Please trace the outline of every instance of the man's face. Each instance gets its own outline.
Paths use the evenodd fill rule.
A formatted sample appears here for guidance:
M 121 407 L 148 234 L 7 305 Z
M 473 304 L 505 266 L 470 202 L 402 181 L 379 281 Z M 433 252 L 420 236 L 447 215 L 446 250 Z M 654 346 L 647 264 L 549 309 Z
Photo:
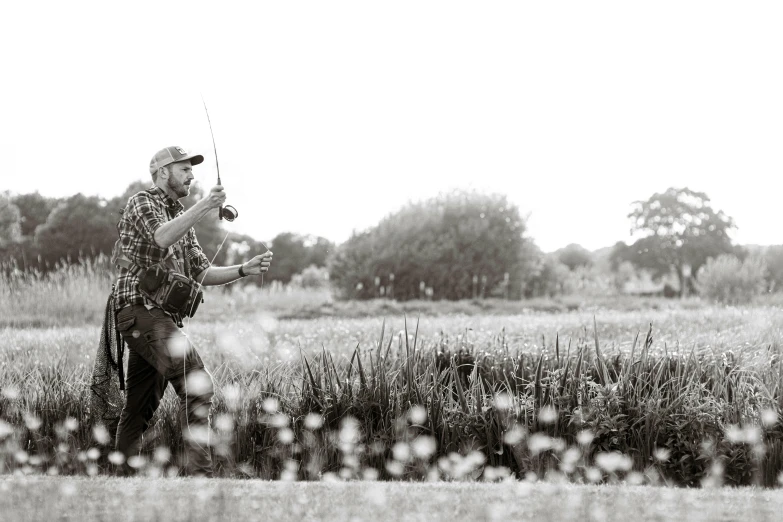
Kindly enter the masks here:
M 192 171 L 191 160 L 186 160 L 171 164 L 167 167 L 169 174 L 167 182 L 168 188 L 180 198 L 188 196 L 190 186 L 194 178 Z

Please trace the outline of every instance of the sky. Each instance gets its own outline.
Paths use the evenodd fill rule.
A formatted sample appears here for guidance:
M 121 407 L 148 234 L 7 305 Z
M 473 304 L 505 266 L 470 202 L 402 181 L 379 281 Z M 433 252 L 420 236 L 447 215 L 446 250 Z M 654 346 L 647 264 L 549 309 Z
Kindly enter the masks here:
M 155 151 L 173 144 L 204 155 L 205 163 L 195 168 L 196 182 L 207 189 L 216 183 L 215 155 L 202 97 L 211 117 L 223 186 L 240 217 L 226 228 L 266 241 L 283 231 L 320 235 L 339 243 L 406 205 L 457 188 L 505 194 L 528 220 L 528 235 L 546 252 L 575 242 L 593 250 L 629 239 L 631 204 L 674 186 L 707 192 L 714 207 L 735 218 L 738 228 L 732 236 L 739 244 L 782 244 L 783 236 L 776 214 L 782 192 L 783 134 L 783 3 L 700 1 L 614 2 L 317 1 L 279 2 L 77 2 L 6 2 L 0 12 L 0 192 L 118 196 L 132 181 L 149 179 L 148 164 Z

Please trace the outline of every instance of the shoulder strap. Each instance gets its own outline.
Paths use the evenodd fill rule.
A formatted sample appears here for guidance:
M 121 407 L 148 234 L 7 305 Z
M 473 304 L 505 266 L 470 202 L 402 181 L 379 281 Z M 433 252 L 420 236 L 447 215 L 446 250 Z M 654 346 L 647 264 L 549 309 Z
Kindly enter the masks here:
M 113 265 L 124 268 L 131 272 L 132 275 L 137 275 L 141 270 L 141 268 L 131 261 L 122 251 L 121 240 L 117 239 L 113 248 L 111 261 Z
M 183 265 L 182 268 L 185 276 L 190 278 L 190 265 L 183 247 L 181 243 L 184 237 L 181 238 L 177 241 L 170 248 L 178 253 L 182 260 Z M 169 214 L 169 209 L 167 206 L 164 210 L 166 215 L 167 221 L 173 219 Z

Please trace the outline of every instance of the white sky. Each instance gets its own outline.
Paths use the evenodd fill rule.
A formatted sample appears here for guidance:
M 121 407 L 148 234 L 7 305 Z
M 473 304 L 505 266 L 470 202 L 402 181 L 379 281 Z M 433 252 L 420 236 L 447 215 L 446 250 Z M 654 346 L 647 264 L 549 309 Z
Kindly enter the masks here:
M 716 207 L 736 218 L 738 243 L 781 244 L 783 239 L 777 214 L 783 187 L 781 173 L 783 134 L 783 2 L 628 2 L 446 2 L 365 0 L 353 2 L 188 2 L 181 5 L 102 2 L 5 2 L 0 12 L 0 190 L 62 196 L 79 192 L 115 197 L 133 180 L 148 179 L 147 165 L 155 150 L 174 144 L 203 153 L 207 159 L 196 171 L 197 181 L 207 188 L 215 183 L 214 156 L 200 93 L 205 97 L 212 119 L 224 187 L 241 217 L 228 227 L 265 241 L 282 231 L 318 234 L 339 242 L 406 204 L 458 186 L 505 193 L 529 218 L 529 234 L 545 252 L 576 242 L 592 250 L 629 238 L 629 204 L 675 185 L 706 192 Z

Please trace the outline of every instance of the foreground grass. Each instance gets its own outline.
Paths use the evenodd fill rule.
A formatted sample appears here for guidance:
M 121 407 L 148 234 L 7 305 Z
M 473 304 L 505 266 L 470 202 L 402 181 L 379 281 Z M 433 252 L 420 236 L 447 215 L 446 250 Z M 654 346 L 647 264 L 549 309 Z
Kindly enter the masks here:
M 187 329 L 215 378 L 215 439 L 219 474 L 234 477 L 318 479 L 324 471 L 348 478 L 406 479 L 505 476 L 542 476 L 557 469 L 578 483 L 611 481 L 614 471 L 642 482 L 690 485 L 780 484 L 783 460 L 780 334 L 783 319 L 776 309 L 715 309 L 708 312 L 689 310 L 599 315 L 598 321 L 599 350 L 591 316 L 581 313 L 494 317 L 424 319 L 417 334 L 401 332 L 402 320 L 387 323 L 384 336 L 380 319 L 356 320 L 276 321 L 260 315 L 257 321 L 204 325 Z M 90 475 L 110 468 L 97 448 L 91 458 L 84 453 L 102 443 L 90 430 L 97 420 L 90 408 L 89 381 L 98 330 L 73 329 L 7 330 L 0 351 L 0 469 Z M 145 454 L 162 447 L 178 456 L 181 445 L 176 399 L 169 390 L 145 439 Z M 655 334 L 634 340 L 647 321 L 655 322 Z
M 471 483 L 273 482 L 251 480 L 74 478 L 36 477 L 0 477 L 0 512 L 5 521 L 87 520 L 121 522 L 132 521 L 155 521 L 272 520 L 281 522 L 309 520 L 328 521 L 402 520 L 409 521 L 453 520 L 522 521 L 625 521 L 632 518 L 637 522 L 664 520 L 712 521 L 717 520 L 777 520 L 783 505 L 783 492 L 751 488 L 694 490 L 632 486 L 581 486 L 518 482 L 495 484 Z

